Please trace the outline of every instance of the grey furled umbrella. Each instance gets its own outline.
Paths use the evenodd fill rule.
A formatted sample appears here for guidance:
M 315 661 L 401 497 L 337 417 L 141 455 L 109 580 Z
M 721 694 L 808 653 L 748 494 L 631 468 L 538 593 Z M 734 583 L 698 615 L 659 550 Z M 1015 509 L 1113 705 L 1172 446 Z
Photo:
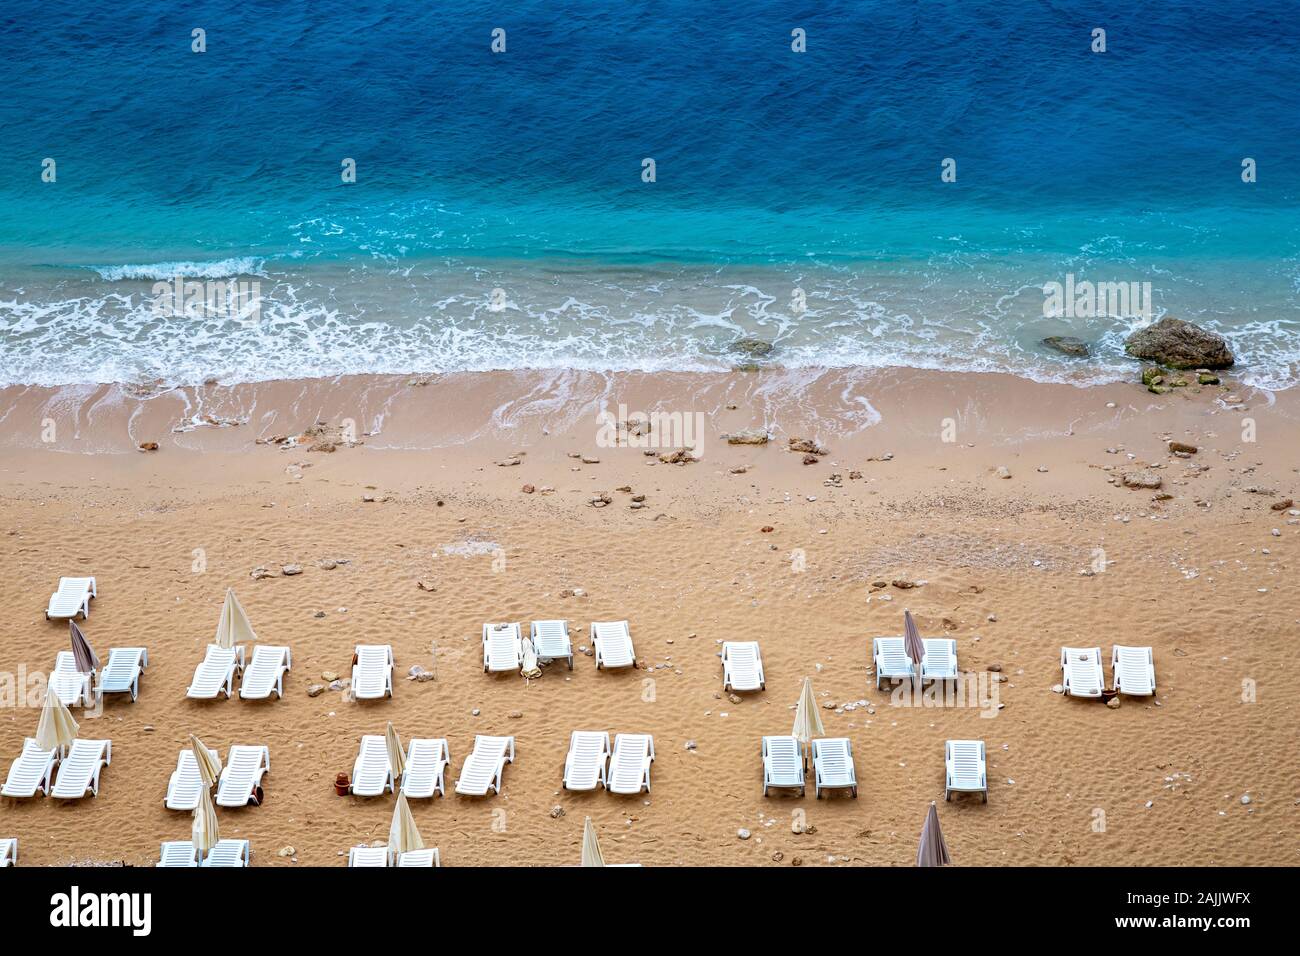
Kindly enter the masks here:
M 919 686 L 922 672 L 922 663 L 925 653 L 925 646 L 909 610 L 905 610 L 904 633 L 904 641 L 905 651 L 909 659 L 913 662 L 915 670 L 914 684 Z
M 935 803 L 931 801 L 919 841 L 916 863 L 917 867 L 951 865 L 952 862 L 941 832 Z
M 71 647 L 78 672 L 89 674 L 97 672 L 100 664 L 98 658 L 80 629 L 74 621 L 69 619 Z

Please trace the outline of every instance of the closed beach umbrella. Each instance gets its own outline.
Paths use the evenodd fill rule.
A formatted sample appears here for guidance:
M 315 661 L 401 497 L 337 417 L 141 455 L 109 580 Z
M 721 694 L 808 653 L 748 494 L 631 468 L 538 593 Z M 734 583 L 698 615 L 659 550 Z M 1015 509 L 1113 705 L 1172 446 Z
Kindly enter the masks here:
M 925 653 L 925 646 L 918 629 L 909 611 L 905 610 L 904 633 L 904 639 L 905 651 L 909 659 L 913 662 L 915 669 L 914 683 L 919 684 L 922 670 L 922 663 Z
M 99 659 L 89 644 L 83 633 L 75 622 L 69 619 L 71 647 L 77 669 L 80 673 L 89 674 L 98 672 L 100 664 Z
M 399 793 L 390 827 L 388 847 L 391 854 L 399 854 L 424 848 L 424 844 L 418 830 L 404 793 Z
M 191 748 L 199 771 L 200 777 L 206 789 L 210 789 L 218 781 L 222 768 L 221 761 L 211 753 L 196 736 L 191 734 L 189 738 Z
M 404 772 L 405 768 L 405 757 L 400 739 L 391 721 L 387 723 L 385 736 L 387 752 L 390 764 L 395 780 L 399 780 Z
M 809 744 L 812 738 L 823 736 L 825 732 L 816 703 L 810 678 L 805 677 L 801 693 L 797 705 L 792 734 L 800 741 L 805 753 L 805 765 L 807 761 Z
M 935 803 L 931 802 L 920 837 L 916 862 L 916 866 L 939 866 L 948 865 L 952 863 L 941 832 Z
M 78 732 L 78 725 L 68 709 L 54 693 L 47 689 L 35 736 L 36 744 L 44 751 L 51 751 L 69 746 L 76 739 Z
M 199 800 L 193 815 L 192 832 L 192 841 L 200 856 L 205 856 L 220 840 L 217 817 L 210 789 L 205 787 L 200 791 Z
M 605 864 L 595 829 L 589 816 L 585 820 L 582 846 L 581 867 L 604 867 Z
M 526 678 L 536 678 L 541 676 L 541 671 L 538 665 L 538 661 L 535 649 L 531 639 L 526 638 L 523 642 L 523 663 L 521 669 L 521 674 Z
M 243 643 L 255 643 L 257 639 L 245 612 L 235 596 L 232 588 L 228 588 L 226 594 L 213 643 L 224 648 L 232 648 Z

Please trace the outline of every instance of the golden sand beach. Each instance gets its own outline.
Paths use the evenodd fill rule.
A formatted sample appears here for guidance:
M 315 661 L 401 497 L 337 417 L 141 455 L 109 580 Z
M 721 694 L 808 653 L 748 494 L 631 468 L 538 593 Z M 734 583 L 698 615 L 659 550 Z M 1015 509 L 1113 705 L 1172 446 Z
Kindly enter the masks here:
M 39 716 L 16 682 L 50 668 L 69 627 L 42 614 L 60 575 L 95 574 L 100 591 L 82 628 L 102 660 L 112 646 L 148 647 L 139 701 L 111 697 L 99 717 L 82 717 L 81 735 L 114 741 L 98 798 L 2 800 L 0 837 L 19 837 L 24 865 L 156 862 L 161 840 L 188 839 L 191 816 L 163 808 L 168 778 L 191 733 L 225 754 L 231 744 L 267 744 L 271 763 L 262 806 L 218 811 L 222 836 L 251 840 L 254 866 L 341 866 L 351 845 L 386 840 L 394 799 L 335 795 L 335 774 L 350 771 L 363 733 L 448 738 L 448 796 L 410 802 L 421 833 L 447 866 L 576 864 L 586 815 L 595 822 L 606 860 L 654 865 L 910 865 L 928 804 L 934 801 L 955 864 L 1296 864 L 1300 856 L 1294 744 L 1300 696 L 1300 511 L 1300 404 L 1294 395 L 1195 385 L 1157 396 L 1134 384 L 1081 389 L 1002 376 L 905 371 L 683 375 L 502 373 L 207 386 L 152 393 L 112 386 L 0 390 L 0 669 L 11 679 L 0 721 L 0 774 L 17 755 Z M 262 641 L 293 648 L 283 700 L 193 702 L 184 693 L 232 586 Z M 859 796 L 762 795 L 761 736 L 789 733 L 803 678 L 811 677 L 827 734 L 852 740 Z M 982 698 L 943 707 L 874 686 L 870 639 L 899 633 L 908 608 L 926 637 L 950 637 Z M 561 775 L 571 730 L 653 734 L 652 791 L 634 797 L 562 791 Z M 1113 644 L 1152 646 L 1158 692 L 1113 706 L 1058 694 L 1061 646 L 1101 647 L 1108 685 Z M 549 663 L 537 679 L 483 673 L 480 638 L 483 622 L 567 618 L 578 653 L 573 670 Z M 664 464 L 669 448 L 607 447 L 596 414 L 626 409 L 680 411 L 702 425 L 690 463 Z M 450 792 L 476 734 L 514 735 L 517 755 L 499 795 L 469 799 Z M 347 678 L 356 643 L 392 644 L 397 666 L 393 698 L 369 703 L 309 687 Z M 944 740 L 985 740 L 990 794 L 944 801 Z M 759 641 L 767 689 L 733 696 L 722 690 L 720 641 Z M 599 672 L 589 654 L 591 621 L 628 620 L 639 667 Z M 764 430 L 767 444 L 730 444 L 722 435 Z M 790 451 L 790 438 L 809 438 L 824 454 Z M 417 664 L 436 679 L 406 679 Z M 1171 454 L 1170 439 L 1197 449 Z

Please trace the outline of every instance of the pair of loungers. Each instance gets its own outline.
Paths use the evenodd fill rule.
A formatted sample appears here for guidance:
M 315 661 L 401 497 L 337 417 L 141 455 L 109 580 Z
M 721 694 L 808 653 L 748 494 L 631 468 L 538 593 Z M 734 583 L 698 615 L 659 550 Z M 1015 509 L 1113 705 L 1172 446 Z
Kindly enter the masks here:
M 482 631 L 484 673 L 502 673 L 521 670 L 524 652 L 521 626 L 517 623 L 484 623 Z M 636 667 L 636 657 L 627 621 L 592 622 L 590 633 L 598 669 L 607 668 Z M 573 666 L 573 651 L 566 620 L 532 621 L 530 638 L 538 661 L 566 660 L 571 671 Z
M 872 652 L 878 690 L 884 680 L 913 680 L 916 675 L 915 663 L 907 656 L 903 637 L 879 637 L 873 639 Z M 924 639 L 925 652 L 921 664 L 921 681 L 956 681 L 959 677 L 956 641 L 951 639 Z
M 1137 696 L 1152 696 L 1155 692 L 1155 678 L 1152 648 L 1114 645 L 1112 654 L 1113 688 L 1116 692 Z M 1100 647 L 1088 648 L 1061 647 L 1061 661 L 1064 693 L 1069 696 L 1097 698 L 1102 696 L 1104 680 Z
M 573 731 L 563 773 L 563 787 L 571 791 L 592 791 L 600 784 L 609 792 L 627 795 L 638 794 L 643 790 L 650 793 L 650 769 L 655 757 L 652 736 L 643 734 L 617 734 L 611 750 L 609 733 L 596 731 Z
M 148 664 L 147 649 L 137 648 L 110 648 L 108 661 L 101 673 L 85 673 L 78 671 L 72 651 L 61 651 L 56 656 L 55 665 L 48 679 L 48 688 L 66 706 L 90 706 L 108 694 L 130 694 L 132 703 L 138 698 L 140 676 Z
M 198 666 L 187 692 L 187 697 L 199 700 L 215 699 L 221 693 L 228 699 L 233 695 L 235 674 L 241 673 L 239 696 L 246 700 L 266 700 L 275 692 L 277 699 L 283 697 L 283 675 L 291 669 L 291 653 L 289 647 L 259 644 L 254 647 L 252 661 L 245 667 L 244 647 L 224 648 L 216 644 L 208 644 L 205 650 L 205 657 Z
M 256 793 L 269 769 L 269 748 L 263 745 L 232 745 L 218 781 L 216 805 L 226 807 L 241 807 L 255 801 Z M 202 787 L 201 776 L 192 749 L 187 747 L 179 752 L 176 770 L 171 774 L 164 805 L 169 809 L 179 811 L 194 811 L 198 805 Z M 214 759 L 220 757 L 216 750 L 208 748 Z
M 409 798 L 430 798 L 436 795 L 445 795 L 445 770 L 450 760 L 449 748 L 446 738 L 415 738 L 408 742 L 400 789 Z M 367 797 L 382 795 L 385 791 L 396 792 L 397 785 L 389 757 L 385 735 L 364 735 L 352 773 L 352 794 Z
M 849 738 L 823 738 L 812 740 L 810 745 L 813 761 L 815 797 L 820 798 L 823 790 L 848 789 L 852 798 L 857 796 L 856 772 Z M 764 770 L 763 796 L 773 788 L 799 789 L 801 797 L 806 791 L 803 744 L 794 736 L 766 736 L 762 740 L 762 755 Z
M 485 673 L 500 673 L 520 670 L 523 665 L 524 652 L 521 626 L 517 623 L 484 623 L 483 628 L 483 667 Z M 565 660 L 569 670 L 573 670 L 573 652 L 567 620 L 546 620 L 531 622 L 530 640 L 539 662 L 546 663 L 557 660 Z
M 111 740 L 75 739 L 65 755 L 61 756 L 58 750 L 43 751 L 33 738 L 24 740 L 23 751 L 10 767 L 5 784 L 0 790 L 0 795 L 20 799 L 32 798 L 38 793 L 62 799 L 81 799 L 87 795 L 98 796 L 101 770 L 111 763 Z
M 437 848 L 420 849 L 394 855 L 386 846 L 375 847 L 357 846 L 349 849 L 348 867 L 440 867 L 440 856 Z
M 90 602 L 97 594 L 95 577 L 61 577 L 56 591 L 51 596 L 45 613 L 46 619 L 66 619 L 78 617 L 88 618 Z
M 231 867 L 242 868 L 250 866 L 251 856 L 251 846 L 248 840 L 227 839 L 219 841 L 201 861 L 193 843 L 188 841 L 174 841 L 162 843 L 158 867 Z

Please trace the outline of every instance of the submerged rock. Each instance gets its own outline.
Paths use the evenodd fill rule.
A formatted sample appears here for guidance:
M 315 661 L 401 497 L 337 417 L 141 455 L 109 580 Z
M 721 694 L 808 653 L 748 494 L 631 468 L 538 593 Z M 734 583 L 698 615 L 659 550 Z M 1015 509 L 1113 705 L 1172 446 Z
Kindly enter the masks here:
M 1151 360 L 1174 369 L 1219 369 L 1231 367 L 1235 362 L 1235 357 L 1223 336 L 1171 316 L 1167 316 L 1158 322 L 1132 333 L 1126 340 L 1125 347 L 1128 354 L 1137 358 Z
M 1041 340 L 1041 345 L 1072 357 L 1085 358 L 1089 357 L 1091 353 L 1089 344 L 1083 340 L 1070 336 L 1048 336 Z

